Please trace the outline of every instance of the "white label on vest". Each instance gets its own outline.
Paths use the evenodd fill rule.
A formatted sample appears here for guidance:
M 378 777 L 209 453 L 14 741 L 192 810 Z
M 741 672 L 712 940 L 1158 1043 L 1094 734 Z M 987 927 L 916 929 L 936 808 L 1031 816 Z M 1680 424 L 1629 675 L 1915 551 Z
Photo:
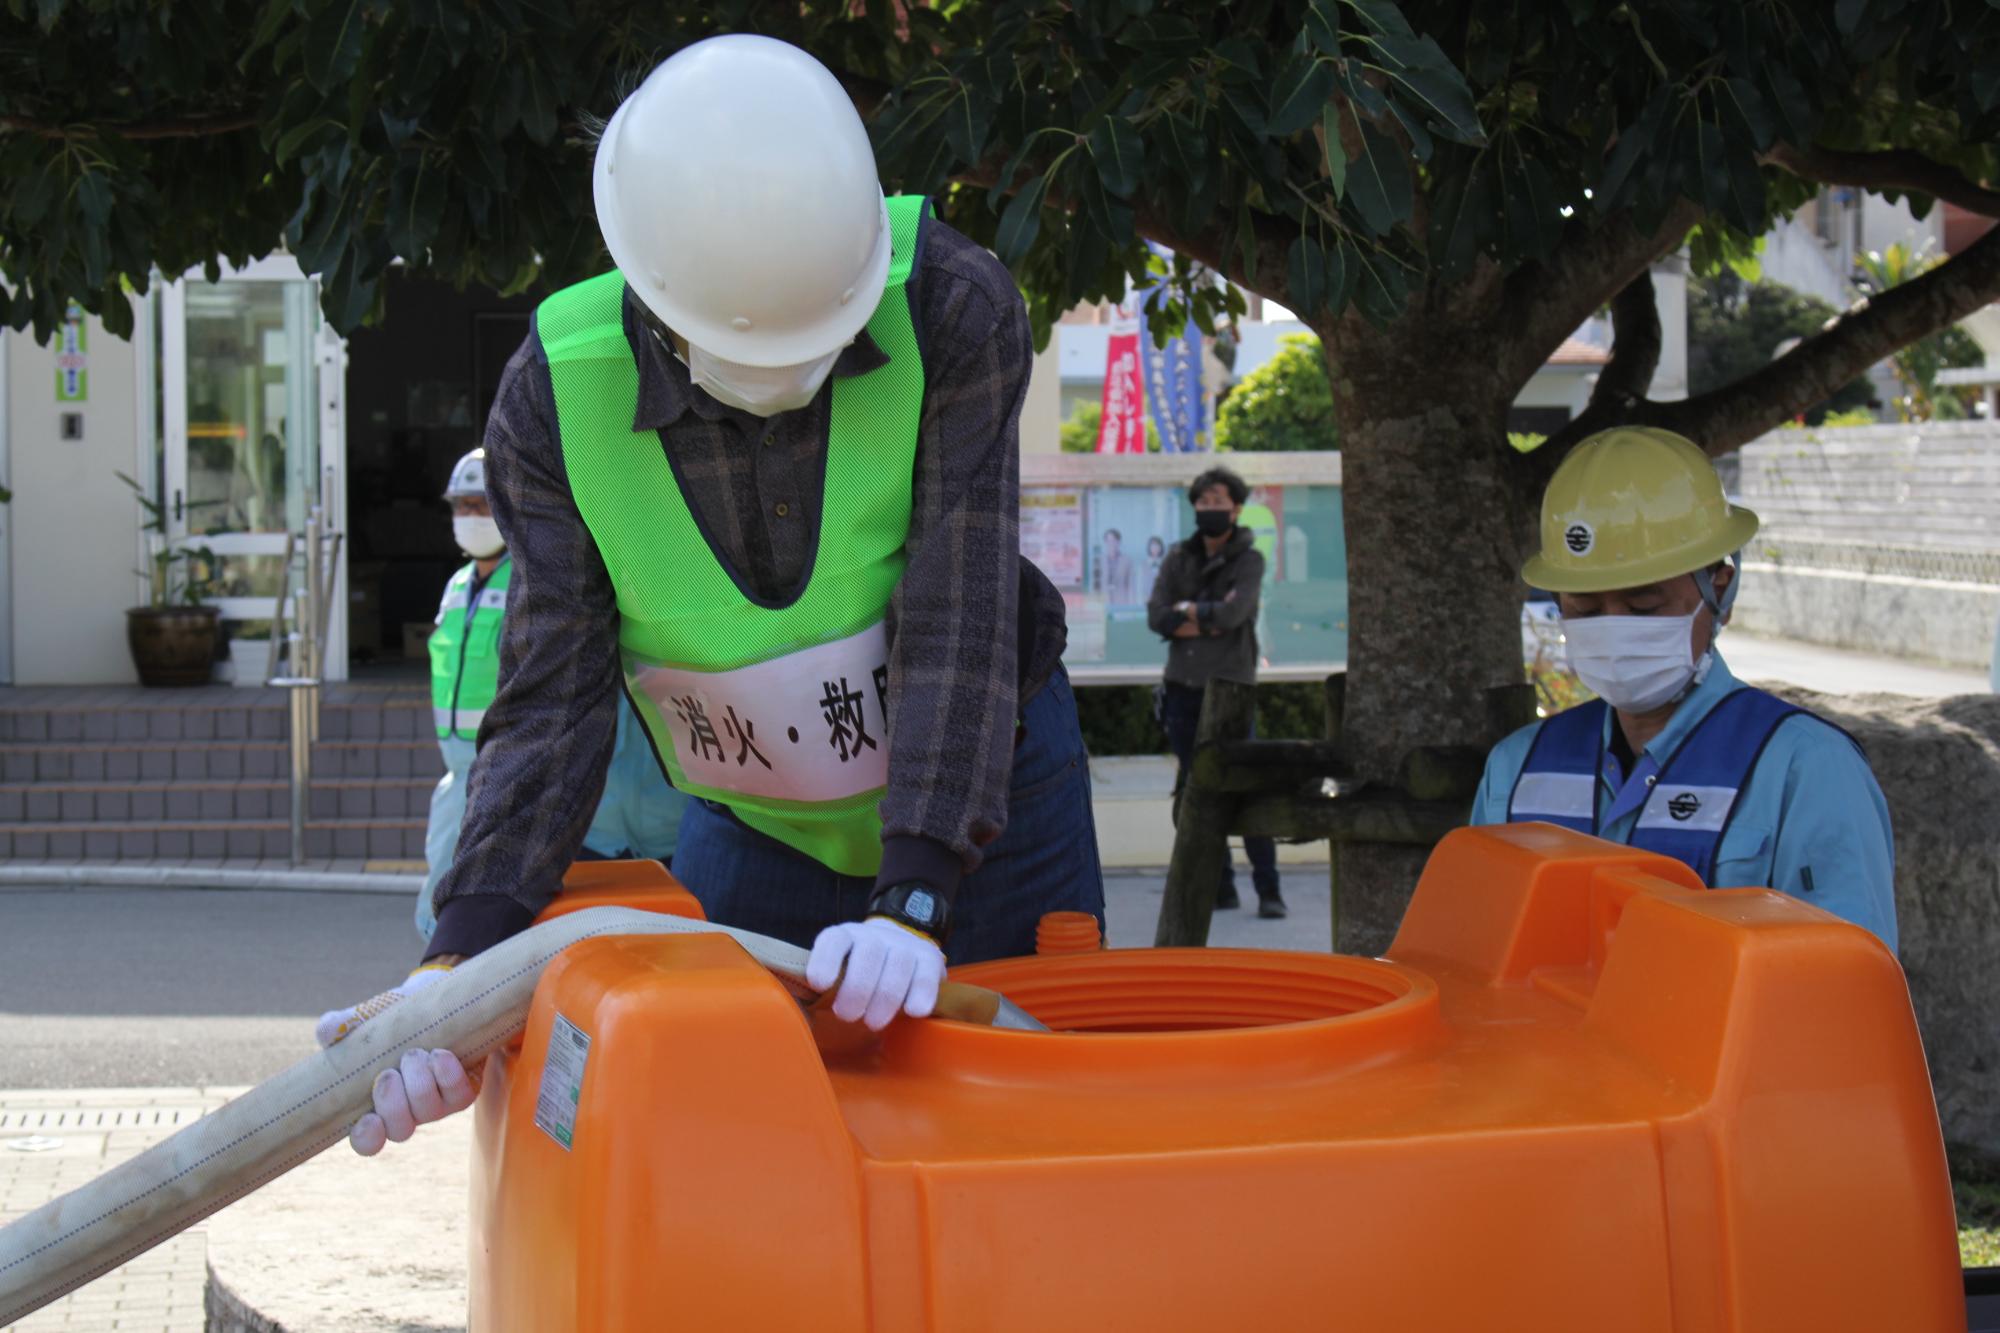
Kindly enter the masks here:
M 1736 788 L 1661 783 L 1656 785 L 1641 814 L 1637 828 L 1668 829 L 1693 832 L 1718 832 L 1722 830 L 1738 793 Z
M 1539 815 L 1588 820 L 1594 816 L 1597 779 L 1588 774 L 1544 773 L 1526 773 L 1519 778 L 1510 803 L 1510 818 L 1524 821 Z
M 804 802 L 831 802 L 882 788 L 887 782 L 886 706 L 888 645 L 885 624 L 880 623 L 847 638 L 732 671 L 708 672 L 665 667 L 638 667 L 632 683 L 652 701 L 671 735 L 682 772 L 694 785 L 749 795 Z

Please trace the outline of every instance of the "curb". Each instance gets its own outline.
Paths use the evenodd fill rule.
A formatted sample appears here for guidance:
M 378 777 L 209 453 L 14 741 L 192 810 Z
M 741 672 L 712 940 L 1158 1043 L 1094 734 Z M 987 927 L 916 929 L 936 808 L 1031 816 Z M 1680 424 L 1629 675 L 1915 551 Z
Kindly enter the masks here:
M 368 893 L 414 895 L 423 886 L 424 876 L 411 874 L 326 871 L 244 869 L 220 867 L 18 863 L 0 866 L 0 886 L 213 889 L 227 891 L 282 891 Z

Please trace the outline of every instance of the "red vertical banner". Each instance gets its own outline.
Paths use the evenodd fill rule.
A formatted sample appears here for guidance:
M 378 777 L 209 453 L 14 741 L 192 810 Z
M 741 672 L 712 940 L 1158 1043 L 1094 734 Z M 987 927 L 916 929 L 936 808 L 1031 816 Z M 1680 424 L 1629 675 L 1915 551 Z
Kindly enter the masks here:
M 1145 404 L 1138 318 L 1121 307 L 1119 319 L 1112 325 L 1108 340 L 1098 449 L 1098 453 L 1142 453 L 1146 451 Z

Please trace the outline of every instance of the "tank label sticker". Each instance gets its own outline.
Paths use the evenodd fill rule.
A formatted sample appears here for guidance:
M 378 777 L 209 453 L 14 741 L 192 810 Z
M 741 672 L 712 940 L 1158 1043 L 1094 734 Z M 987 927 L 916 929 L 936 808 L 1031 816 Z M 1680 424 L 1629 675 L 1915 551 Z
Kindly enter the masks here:
M 536 1103 L 535 1124 L 566 1150 L 572 1149 L 577 1113 L 591 1038 L 561 1015 L 556 1014 L 550 1034 Z

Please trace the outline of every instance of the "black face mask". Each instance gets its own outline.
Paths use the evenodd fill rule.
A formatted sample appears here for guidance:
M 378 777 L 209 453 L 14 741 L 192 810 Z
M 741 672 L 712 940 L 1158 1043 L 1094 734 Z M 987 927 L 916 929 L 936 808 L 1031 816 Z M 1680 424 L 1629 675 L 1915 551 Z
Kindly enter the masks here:
M 1209 538 L 1219 538 L 1229 533 L 1236 525 L 1230 512 L 1224 510 L 1204 509 L 1195 511 L 1196 526 L 1200 534 Z

